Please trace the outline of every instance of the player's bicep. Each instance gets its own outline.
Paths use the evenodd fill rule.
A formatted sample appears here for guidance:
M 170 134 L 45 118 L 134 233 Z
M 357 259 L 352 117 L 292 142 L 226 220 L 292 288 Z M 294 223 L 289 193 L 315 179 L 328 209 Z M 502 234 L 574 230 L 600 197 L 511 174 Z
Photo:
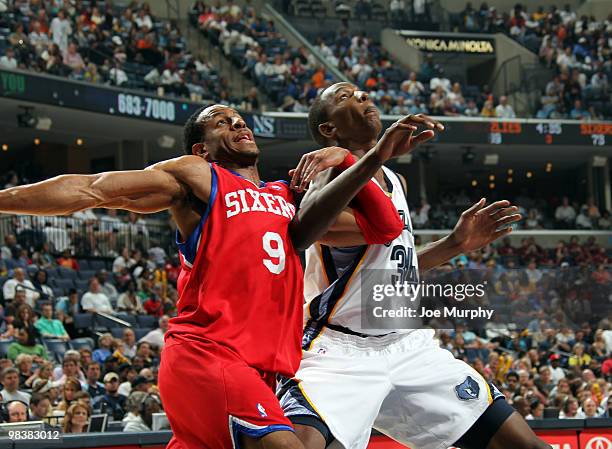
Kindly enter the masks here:
M 170 175 L 158 170 L 134 170 L 130 171 L 107 172 L 97 175 L 89 187 L 89 194 L 95 198 L 97 207 L 112 208 L 119 208 L 144 213 L 165 210 L 172 206 L 173 202 L 184 194 L 183 189 L 178 181 Z

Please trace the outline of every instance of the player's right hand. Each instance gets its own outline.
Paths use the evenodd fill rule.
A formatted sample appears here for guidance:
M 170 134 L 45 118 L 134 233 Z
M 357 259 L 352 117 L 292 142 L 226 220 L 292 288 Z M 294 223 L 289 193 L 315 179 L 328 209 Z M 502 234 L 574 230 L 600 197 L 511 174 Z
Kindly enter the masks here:
M 399 120 L 389 127 L 374 148 L 382 163 L 408 153 L 421 144 L 431 139 L 435 136 L 436 131 L 443 131 L 444 127 L 441 123 L 423 114 L 411 114 Z M 416 135 L 413 134 L 419 126 L 427 128 L 425 130 Z
M 317 174 L 329 168 L 337 166 L 343 162 L 349 152 L 348 150 L 338 147 L 327 147 L 322 149 L 307 153 L 303 155 L 297 167 L 289 171 L 289 175 L 292 176 L 290 188 L 298 192 L 304 191 L 310 182 L 315 178 Z

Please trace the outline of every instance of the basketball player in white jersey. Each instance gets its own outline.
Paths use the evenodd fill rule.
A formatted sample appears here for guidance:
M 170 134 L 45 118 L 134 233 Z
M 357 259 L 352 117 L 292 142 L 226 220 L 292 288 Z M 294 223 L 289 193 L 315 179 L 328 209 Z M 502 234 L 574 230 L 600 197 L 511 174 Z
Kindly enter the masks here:
M 397 269 L 407 282 L 418 282 L 419 274 L 446 262 L 457 255 L 478 249 L 512 231 L 508 226 L 521 218 L 507 200 L 486 206 L 484 199 L 465 211 L 451 234 L 416 253 L 405 191 L 405 180 L 383 166 L 374 179 L 389 195 L 406 225 L 400 235 L 388 244 L 371 244 L 374 239 L 362 232 L 351 209 L 346 209 L 325 237 L 307 250 L 305 277 L 305 324 L 302 362 L 295 378 L 282 382 L 278 391 L 285 413 L 295 425 L 297 435 L 308 449 L 323 449 L 329 445 L 351 449 L 366 449 L 372 427 L 412 449 L 445 449 L 453 445 L 465 449 L 550 449 L 549 445 L 538 439 L 521 416 L 506 403 L 502 394 L 470 366 L 438 346 L 432 329 L 366 329 L 362 327 L 361 283 L 365 270 L 380 269 L 383 274 Z M 314 103 L 309 114 L 309 125 L 314 138 L 323 146 L 334 144 L 350 150 L 355 157 L 361 156 L 375 144 L 382 127 L 379 113 L 366 94 L 350 83 L 338 83 L 325 89 Z M 299 190 L 305 187 L 316 161 L 307 154 L 294 173 L 294 185 Z M 302 203 L 312 201 L 321 187 L 334 177 L 333 169 L 319 175 L 310 185 Z M 442 125 L 426 116 L 417 115 L 407 122 L 436 132 L 444 130 Z M 380 284 L 388 283 L 388 279 L 379 279 Z M 370 278 L 378 272 L 369 272 Z

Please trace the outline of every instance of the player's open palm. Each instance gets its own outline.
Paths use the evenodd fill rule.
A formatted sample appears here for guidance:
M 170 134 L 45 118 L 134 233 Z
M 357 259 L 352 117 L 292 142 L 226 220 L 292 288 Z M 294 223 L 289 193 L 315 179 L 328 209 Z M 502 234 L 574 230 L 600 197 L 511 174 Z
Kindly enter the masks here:
M 460 247 L 463 252 L 467 252 L 477 250 L 510 233 L 512 229 L 510 225 L 521 220 L 522 216 L 517 213 L 518 209 L 516 206 L 511 206 L 510 202 L 506 200 L 495 202 L 485 207 L 486 201 L 484 197 L 477 203 L 463 212 L 453 231 L 450 236 Z
M 329 168 L 338 166 L 344 161 L 349 151 L 343 148 L 335 147 L 328 147 L 304 154 L 296 168 L 289 171 L 289 175 L 293 177 L 289 186 L 299 192 L 305 190 L 309 183 L 321 172 Z
M 413 115 L 411 114 L 397 121 L 386 130 L 383 136 L 377 143 L 375 148 L 378 155 L 383 163 L 391 159 L 408 153 L 421 144 L 431 139 L 435 136 L 436 131 L 443 131 L 445 126 L 427 116 L 420 114 Z M 415 135 L 415 133 L 419 127 L 425 127 L 426 129 Z

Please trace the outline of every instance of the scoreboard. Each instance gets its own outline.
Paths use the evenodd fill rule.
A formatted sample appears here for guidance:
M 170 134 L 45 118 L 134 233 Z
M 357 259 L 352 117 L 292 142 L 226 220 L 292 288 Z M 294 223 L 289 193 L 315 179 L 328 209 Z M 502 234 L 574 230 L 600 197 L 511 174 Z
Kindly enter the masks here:
M 0 97 L 20 100 L 128 118 L 183 126 L 190 115 L 202 105 L 211 101 L 197 103 L 169 96 L 161 97 L 140 91 L 69 80 L 63 78 L 22 71 L 13 71 L 1 69 L 0 74 Z M 433 142 L 460 145 L 557 145 L 587 147 L 612 147 L 612 122 L 582 122 L 571 120 L 552 120 L 520 119 L 502 120 L 461 117 L 440 117 L 446 128 L 445 132 L 438 134 Z M 292 140 L 311 140 L 305 114 L 271 112 L 258 114 L 243 113 L 243 117 L 256 136 Z M 398 117 L 382 116 L 385 127 L 391 125 Z

